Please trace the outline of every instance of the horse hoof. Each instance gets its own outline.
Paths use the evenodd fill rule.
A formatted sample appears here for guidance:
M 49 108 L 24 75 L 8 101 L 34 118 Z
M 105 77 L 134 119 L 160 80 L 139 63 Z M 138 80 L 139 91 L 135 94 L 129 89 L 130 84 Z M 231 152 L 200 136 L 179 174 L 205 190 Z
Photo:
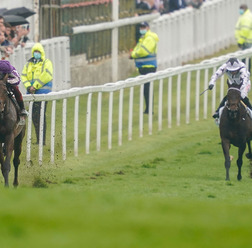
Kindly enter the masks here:
M 252 154 L 251 153 L 247 153 L 246 155 L 247 159 L 252 159 Z
M 240 176 L 239 174 L 237 177 L 237 181 L 238 179 L 240 181 L 242 178 L 241 174 Z

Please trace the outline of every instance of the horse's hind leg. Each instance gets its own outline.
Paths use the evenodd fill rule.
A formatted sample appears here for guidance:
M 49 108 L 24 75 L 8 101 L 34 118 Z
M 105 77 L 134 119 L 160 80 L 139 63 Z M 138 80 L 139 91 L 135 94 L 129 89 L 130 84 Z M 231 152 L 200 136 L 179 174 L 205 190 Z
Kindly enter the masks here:
M 238 172 L 237 179 L 240 180 L 242 179 L 241 170 L 243 162 L 243 161 L 242 157 L 244 152 L 246 148 L 246 143 L 245 143 L 239 147 L 238 155 L 237 164 L 238 168 Z

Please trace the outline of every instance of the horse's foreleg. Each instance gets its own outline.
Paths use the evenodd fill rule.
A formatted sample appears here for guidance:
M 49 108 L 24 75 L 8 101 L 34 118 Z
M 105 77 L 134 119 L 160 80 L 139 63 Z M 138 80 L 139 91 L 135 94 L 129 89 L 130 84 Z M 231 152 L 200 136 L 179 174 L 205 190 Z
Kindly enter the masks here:
M 2 172 L 5 182 L 5 186 L 7 187 L 9 186 L 9 182 L 8 178 L 10 170 L 10 162 L 13 150 L 14 142 L 14 136 L 12 135 L 8 136 L 6 136 L 5 143 L 5 147 L 6 151 L 5 160 L 1 168 Z
M 244 151 L 245 151 L 246 147 L 246 143 L 243 144 L 239 147 L 238 154 L 237 164 L 238 168 L 238 172 L 237 179 L 240 180 L 242 179 L 241 172 L 242 165 L 243 163 L 243 159 L 242 159 Z
M 1 168 L 2 168 L 4 161 L 3 148 L 2 146 L 4 145 L 1 143 L 0 144 L 0 160 Z
M 4 144 L 0 143 L 0 157 L 1 171 L 4 165 L 4 160 L 3 149 L 2 145 Z
M 13 183 L 14 187 L 17 187 L 18 185 L 18 169 L 20 162 L 19 156 L 20 156 L 22 149 L 22 142 L 23 136 L 22 132 L 15 138 L 14 145 L 14 157 L 13 161 L 14 167 L 14 179 Z
M 222 147 L 225 160 L 226 177 L 226 180 L 230 180 L 229 173 L 230 165 L 231 163 L 229 151 L 230 149 L 230 142 L 226 140 L 224 142 L 222 139 Z
M 252 159 L 251 146 L 250 141 L 247 141 L 248 149 L 249 152 L 246 154 L 246 156 L 248 159 Z

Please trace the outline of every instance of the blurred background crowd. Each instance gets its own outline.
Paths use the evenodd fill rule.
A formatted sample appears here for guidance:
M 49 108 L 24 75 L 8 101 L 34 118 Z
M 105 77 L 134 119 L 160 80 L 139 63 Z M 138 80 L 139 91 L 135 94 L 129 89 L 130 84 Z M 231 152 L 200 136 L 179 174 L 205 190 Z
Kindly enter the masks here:
M 162 14 L 173 12 L 173 11 L 190 6 L 195 8 L 199 8 L 204 1 L 208 1 L 206 0 L 136 0 L 136 8 L 141 11 L 142 9 L 142 13 L 159 12 Z
M 20 46 L 24 47 L 29 38 L 28 39 L 29 30 L 30 32 L 29 26 L 29 22 L 25 19 L 28 17 L 35 14 L 36 13 L 32 10 L 28 9 L 24 7 L 9 9 L 4 8 L 0 9 L 0 43 L 1 59 L 5 59 L 9 57 L 13 52 L 14 48 L 20 45 Z

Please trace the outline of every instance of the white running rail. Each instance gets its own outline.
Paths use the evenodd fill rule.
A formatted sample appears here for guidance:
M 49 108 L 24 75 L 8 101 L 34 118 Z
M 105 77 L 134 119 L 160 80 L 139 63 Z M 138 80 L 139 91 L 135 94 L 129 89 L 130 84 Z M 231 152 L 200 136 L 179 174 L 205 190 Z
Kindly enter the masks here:
M 217 103 L 223 98 L 225 85 L 224 76 L 211 92 L 206 91 L 200 98 L 200 92 L 208 88 L 209 77 L 216 69 L 220 65 L 232 56 L 240 58 L 246 58 L 246 63 L 248 63 L 248 58 L 252 56 L 252 49 L 248 49 L 209 60 L 205 60 L 198 64 L 192 64 L 171 68 L 154 73 L 113 83 L 108 83 L 104 85 L 75 88 L 41 95 L 24 95 L 25 102 L 29 103 L 29 109 L 30 115 L 28 119 L 27 132 L 26 159 L 27 163 L 34 163 L 32 156 L 32 151 L 38 149 L 38 163 L 41 164 L 49 159 L 51 163 L 55 163 L 55 158 L 60 156 L 54 152 L 61 150 L 62 156 L 62 160 L 66 160 L 68 154 L 72 153 L 77 157 L 79 152 L 85 152 L 87 155 L 91 150 L 95 150 L 99 151 L 104 146 L 104 136 L 106 136 L 107 148 L 111 149 L 116 139 L 119 146 L 121 146 L 124 139 L 132 140 L 137 136 L 142 137 L 147 132 L 150 136 L 154 130 L 162 130 L 164 125 L 170 128 L 175 124 L 179 126 L 181 122 L 186 123 L 190 123 L 192 119 L 197 120 L 209 118 L 215 110 Z M 50 156 L 43 156 L 44 147 L 41 141 L 39 146 L 33 144 L 34 138 L 34 134 L 31 115 L 32 105 L 34 101 L 47 101 L 52 104 L 47 104 L 47 125 L 51 125 L 51 129 L 47 128 L 47 141 L 51 136 L 48 146 L 50 146 Z M 150 112 L 154 111 L 154 115 L 143 115 L 144 100 L 143 99 L 143 84 L 150 81 Z M 42 141 L 43 134 L 43 126 L 41 126 L 40 135 Z M 73 103 L 68 106 L 73 109 L 67 109 L 69 101 Z M 73 127 L 68 126 L 73 123 Z M 200 78 L 204 78 L 203 82 Z M 209 105 L 207 101 L 211 101 Z

